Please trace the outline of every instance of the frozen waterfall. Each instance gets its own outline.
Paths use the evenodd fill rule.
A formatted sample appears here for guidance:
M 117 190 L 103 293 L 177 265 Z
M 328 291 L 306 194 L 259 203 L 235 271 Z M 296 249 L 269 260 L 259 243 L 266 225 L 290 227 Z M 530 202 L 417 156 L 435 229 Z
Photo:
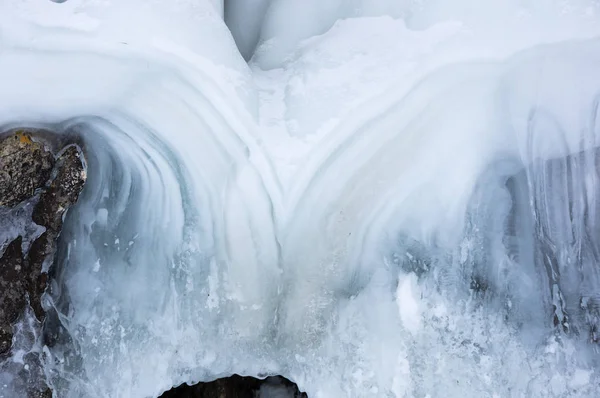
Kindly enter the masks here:
M 57 397 L 156 397 L 173 386 L 237 374 L 261 377 L 280 374 L 294 381 L 310 398 L 383 397 L 594 397 L 600 395 L 600 129 L 600 2 L 594 0 L 231 0 L 0 0 L 0 125 L 41 127 L 82 138 L 89 178 L 77 205 L 68 213 L 45 306 L 60 334 L 52 344 L 41 343 L 46 376 Z M 0 372 L 0 397 L 18 397 L 7 372 Z

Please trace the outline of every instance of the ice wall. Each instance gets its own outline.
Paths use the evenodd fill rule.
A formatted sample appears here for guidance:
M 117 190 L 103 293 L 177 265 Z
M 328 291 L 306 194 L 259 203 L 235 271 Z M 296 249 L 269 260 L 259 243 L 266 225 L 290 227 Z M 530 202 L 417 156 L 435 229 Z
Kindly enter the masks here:
M 600 6 L 594 1 L 492 1 L 480 6 L 466 1 L 318 1 L 226 2 L 224 13 L 235 40 L 224 23 L 222 7 L 207 1 L 119 1 L 67 0 L 64 4 L 28 0 L 0 3 L 0 125 L 42 125 L 84 138 L 90 175 L 77 207 L 68 214 L 53 288 L 45 305 L 63 327 L 57 340 L 45 348 L 48 375 L 60 397 L 154 397 L 174 385 L 238 373 L 259 376 L 282 374 L 294 380 L 310 397 L 499 396 L 595 396 L 600 390 L 597 371 L 598 276 L 597 149 L 600 88 Z
M 267 11 L 271 2 L 270 0 L 260 0 L 242 1 L 230 0 L 225 5 L 224 19 L 234 38 L 241 55 L 246 59 L 250 59 L 255 50 L 260 38 L 263 22 Z

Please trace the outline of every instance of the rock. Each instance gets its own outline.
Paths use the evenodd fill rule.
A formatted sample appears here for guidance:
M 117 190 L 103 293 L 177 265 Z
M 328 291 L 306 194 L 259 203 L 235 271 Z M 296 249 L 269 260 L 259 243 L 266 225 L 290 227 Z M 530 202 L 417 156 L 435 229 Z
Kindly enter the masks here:
M 10 349 L 12 337 L 12 325 L 23 311 L 26 304 L 27 278 L 23 278 L 24 271 L 24 261 L 21 246 L 22 238 L 18 237 L 8 245 L 0 259 L 0 354 L 6 354 Z
M 20 130 L 0 141 L 0 206 L 12 207 L 26 199 L 32 197 L 37 189 L 43 187 L 50 177 L 54 162 L 54 157 L 42 144 L 32 140 L 31 135 Z
M 28 291 L 31 299 L 30 303 L 38 319 L 43 321 L 44 315 L 40 299 L 47 286 L 47 272 L 42 272 L 49 269 L 55 253 L 57 240 L 62 227 L 64 212 L 77 201 L 86 179 L 86 174 L 79 150 L 74 146 L 68 146 L 59 157 L 54 170 L 55 176 L 48 188 L 41 193 L 39 201 L 33 211 L 32 218 L 35 223 L 46 228 L 45 232 L 32 243 L 27 257 L 28 267 L 30 274 L 29 279 L 30 283 Z
M 29 394 L 28 398 L 52 398 L 52 390 L 49 388 L 47 388 L 42 391 L 34 391 L 30 393 Z
M 41 300 L 47 285 L 49 270 L 53 260 L 65 213 L 77 200 L 86 180 L 85 163 L 79 148 L 74 145 L 67 145 L 55 156 L 42 142 L 41 136 L 37 136 L 35 131 L 19 130 L 0 140 L 0 209 L 8 209 L 10 215 L 13 207 L 34 206 L 31 215 L 31 219 L 41 231 L 31 230 L 21 230 L 20 235 L 7 244 L 0 258 L 0 359 L 10 353 L 15 323 L 30 305 L 37 320 L 43 323 L 45 316 Z M 28 397 L 51 397 L 52 393 L 45 383 L 40 359 L 37 353 L 30 352 L 24 360 L 23 370 L 16 375 L 27 387 Z M 34 335 L 40 336 L 40 330 L 35 330 Z M 0 245 L 7 243 L 0 241 Z
M 233 374 L 232 376 L 215 380 L 211 382 L 202 382 L 192 385 L 183 384 L 168 391 L 162 394 L 160 398 L 260 398 L 262 394 L 267 397 L 275 396 L 283 398 L 307 398 L 306 394 L 299 391 L 297 385 L 282 376 L 272 376 L 265 379 L 259 379 L 252 377 L 245 377 Z
M 64 213 L 70 206 L 76 202 L 86 180 L 86 174 L 82 160 L 78 149 L 74 146 L 70 146 L 65 149 L 56 162 L 56 176 L 52 181 L 48 189 L 43 192 L 37 205 L 33 213 L 33 221 L 37 224 L 46 227 L 48 231 L 58 234 L 62 225 L 62 218 Z
M 198 383 L 192 386 L 186 385 L 182 385 L 172 389 L 164 393 L 160 398 L 254 398 L 256 392 L 260 386 L 260 380 L 250 377 L 245 377 L 234 375 L 227 378 L 218 379 L 212 382 L 202 383 Z

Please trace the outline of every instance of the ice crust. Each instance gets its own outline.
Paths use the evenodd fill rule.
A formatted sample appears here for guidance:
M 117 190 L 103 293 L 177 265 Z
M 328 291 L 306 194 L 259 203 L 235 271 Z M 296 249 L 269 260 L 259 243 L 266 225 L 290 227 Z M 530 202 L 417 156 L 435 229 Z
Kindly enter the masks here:
M 59 397 L 153 397 L 179 383 L 204 381 L 236 373 L 261 377 L 279 373 L 295 381 L 312 398 L 351 397 L 413 397 L 599 396 L 597 344 L 592 341 L 600 310 L 598 175 L 597 144 L 600 137 L 600 4 L 596 1 L 495 1 L 291 0 L 218 2 L 205 0 L 68 0 L 63 3 L 39 0 L 0 1 L 0 126 L 43 126 L 84 137 L 89 179 L 77 206 L 70 211 L 63 233 L 55 286 L 46 303 L 72 338 L 44 348 L 47 373 Z M 0 396 L 14 394 L 8 373 L 1 373 Z

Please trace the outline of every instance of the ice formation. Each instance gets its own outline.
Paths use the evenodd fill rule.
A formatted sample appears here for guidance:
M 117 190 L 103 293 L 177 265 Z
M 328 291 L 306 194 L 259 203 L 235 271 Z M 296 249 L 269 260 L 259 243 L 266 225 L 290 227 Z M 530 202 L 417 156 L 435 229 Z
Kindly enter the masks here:
M 600 138 L 600 3 L 595 0 L 492 0 L 484 2 L 436 0 L 157 0 L 0 0 L 0 126 L 44 126 L 84 138 L 88 162 L 88 184 L 66 223 L 56 279 L 45 306 L 61 321 L 65 337 L 52 347 L 44 347 L 48 377 L 59 397 L 155 397 L 174 385 L 237 374 L 260 376 L 279 373 L 295 381 L 312 398 L 332 397 L 593 396 L 600 394 L 597 345 L 600 322 L 600 220 L 597 142 Z M 2 375 L 4 397 L 13 393 L 8 375 Z

